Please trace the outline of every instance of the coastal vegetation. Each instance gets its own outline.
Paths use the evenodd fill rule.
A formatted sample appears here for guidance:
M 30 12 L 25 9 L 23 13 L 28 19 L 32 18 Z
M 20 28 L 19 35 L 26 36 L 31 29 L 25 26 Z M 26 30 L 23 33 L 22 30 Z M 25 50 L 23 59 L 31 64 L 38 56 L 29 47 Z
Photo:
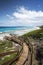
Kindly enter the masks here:
M 17 52 L 15 53 L 13 53 L 9 55 L 5 55 L 4 57 L 0 58 L 0 65 L 1 65 L 6 62 L 12 59 L 16 58 L 17 54 Z M 9 65 L 9 64 L 8 63 L 8 65 Z
M 7 65 L 9 65 L 9 63 L 8 62 L 10 61 L 10 63 L 15 60 L 18 56 L 19 51 L 21 48 L 21 46 L 16 44 L 15 42 L 5 39 L 6 40 L 0 40 L 0 65 L 3 65 L 4 63 L 8 63 Z M 16 48 L 16 46 L 17 46 L 17 47 Z M 18 49 L 19 49 L 19 50 L 18 51 Z M 14 63 L 15 65 L 15 62 Z
M 25 34 L 21 36 L 18 37 L 13 35 L 13 34 L 12 37 L 6 37 L 6 39 L 2 41 L 0 40 L 0 54 L 2 53 L 3 54 L 3 53 L 6 53 L 6 55 L 3 56 L 0 56 L 0 63 L 1 65 L 7 62 L 10 60 L 11 63 L 10 64 L 13 65 L 16 64 L 17 61 L 14 61 L 14 60 L 17 57 L 17 59 L 20 57 L 21 58 L 22 57 L 22 59 L 24 58 L 24 60 L 27 59 L 29 55 L 28 55 L 28 50 L 31 56 L 30 58 L 31 59 L 31 62 L 30 63 L 32 65 L 33 62 L 34 61 L 35 64 L 35 60 L 37 60 L 39 64 L 38 65 L 42 64 L 42 59 L 43 59 L 43 26 L 42 27 L 40 26 L 40 29 L 37 29 L 37 30 L 32 31 Z M 17 47 L 16 47 L 18 50 L 17 52 L 11 52 L 15 50 L 15 46 L 14 43 L 16 43 L 19 44 L 20 46 L 18 46 L 16 45 Z M 21 60 L 21 61 L 23 61 L 23 63 L 27 61 L 23 61 L 23 60 Z M 20 60 L 18 60 L 18 62 L 20 62 Z M 33 58 L 34 55 L 35 59 Z M 25 51 L 25 54 L 23 53 Z M 9 54 L 7 54 L 7 51 Z M 22 49 L 20 50 L 21 47 Z M 26 48 L 28 49 L 26 50 Z M 26 57 L 24 58 L 24 56 Z M 9 63 L 7 65 L 9 65 Z M 19 50 L 18 47 L 19 47 Z M 26 42 L 24 43 L 24 42 Z M 23 50 L 23 49 L 25 49 Z M 23 47 L 23 48 L 22 47 Z M 22 52 L 23 51 L 23 52 Z M 10 52 L 10 53 L 9 52 Z M 25 55 L 26 55 L 26 56 Z M 34 60 L 33 59 L 34 59 Z M 30 60 L 29 60 L 30 61 Z M 33 61 L 32 61 L 33 60 Z M 19 64 L 19 63 L 18 63 Z M 37 65 L 37 64 L 36 65 Z
M 13 43 L 12 42 L 7 40 L 2 40 L 4 41 L 0 41 L 0 53 L 5 52 L 9 52 L 7 51 L 13 50 Z
M 37 65 L 42 65 L 43 55 L 43 26 L 40 26 L 40 28 L 36 30 L 29 32 L 28 33 L 21 36 L 21 37 L 24 41 L 25 42 L 28 44 L 29 44 L 29 42 L 32 44 L 33 48 L 33 55 L 35 51 L 36 53 L 34 54 L 36 55 L 34 55 L 39 64 Z M 30 39 L 30 40 L 29 41 L 29 39 Z M 35 50 L 35 49 L 36 49 L 37 50 Z M 34 60 L 34 62 L 35 62 L 35 61 Z
M 39 39 L 43 37 L 43 28 L 40 28 L 40 29 L 32 31 L 26 34 L 25 34 L 22 36 L 20 36 L 25 38 L 26 37 L 32 37 L 33 39 L 37 38 L 36 39 L 40 38 Z

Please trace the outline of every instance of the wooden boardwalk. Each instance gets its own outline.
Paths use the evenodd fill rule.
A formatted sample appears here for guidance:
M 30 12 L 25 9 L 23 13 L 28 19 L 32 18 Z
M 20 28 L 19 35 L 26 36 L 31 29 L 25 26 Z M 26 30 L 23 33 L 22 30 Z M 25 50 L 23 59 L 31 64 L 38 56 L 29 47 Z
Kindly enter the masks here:
M 26 60 L 28 56 L 28 47 L 26 43 L 23 43 L 23 51 L 16 64 L 14 65 L 23 65 Z
M 19 59 L 17 61 L 15 65 L 24 65 L 24 64 L 28 58 L 29 49 L 27 44 L 18 39 L 14 37 L 10 37 L 12 38 L 8 37 L 7 39 L 13 41 L 18 43 L 16 44 L 20 44 L 22 47 L 22 51 L 21 49 L 22 53 L 20 53 Z M 12 61 L 13 63 L 13 60 L 11 60 L 3 64 L 4 65 L 8 65 L 6 63 L 8 63 L 8 64 Z

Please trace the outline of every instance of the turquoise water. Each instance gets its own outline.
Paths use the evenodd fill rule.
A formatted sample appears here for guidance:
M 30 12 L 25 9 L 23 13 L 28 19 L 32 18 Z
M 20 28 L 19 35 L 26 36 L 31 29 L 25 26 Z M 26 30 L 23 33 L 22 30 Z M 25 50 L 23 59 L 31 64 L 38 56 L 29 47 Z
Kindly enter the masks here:
M 0 35 L 2 35 L 3 36 L 3 34 L 5 35 L 6 34 L 7 35 L 7 32 L 8 34 L 15 34 L 19 36 L 19 35 L 22 35 L 24 34 L 31 31 L 37 29 L 37 27 L 33 27 L 33 26 L 14 26 L 14 27 L 0 27 L 0 32 L 1 34 Z M 3 34 L 2 33 L 3 33 Z M 4 34 L 5 33 L 5 34 Z
M 19 30 L 31 29 L 34 27 L 31 26 L 17 26 L 13 27 L 0 27 L 0 32 L 7 32 Z

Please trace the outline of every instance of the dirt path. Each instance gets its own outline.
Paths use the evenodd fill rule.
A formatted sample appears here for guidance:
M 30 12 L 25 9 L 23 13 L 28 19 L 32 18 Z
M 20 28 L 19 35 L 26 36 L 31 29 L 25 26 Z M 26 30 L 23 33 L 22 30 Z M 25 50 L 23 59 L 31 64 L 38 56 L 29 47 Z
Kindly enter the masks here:
M 28 56 L 28 47 L 26 43 L 23 43 L 23 51 L 16 64 L 14 65 L 23 65 L 26 60 Z

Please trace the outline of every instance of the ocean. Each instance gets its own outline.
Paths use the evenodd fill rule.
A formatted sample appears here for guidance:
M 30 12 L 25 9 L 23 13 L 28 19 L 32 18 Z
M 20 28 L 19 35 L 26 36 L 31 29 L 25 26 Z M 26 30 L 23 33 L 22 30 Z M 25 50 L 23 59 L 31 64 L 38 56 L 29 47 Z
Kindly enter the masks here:
M 19 30 L 23 30 L 27 28 L 29 28 L 27 26 L 15 26 L 13 27 L 0 27 L 0 32 L 9 32 L 13 30 L 14 31 Z M 29 27 L 30 28 L 31 28 L 33 27 Z
M 9 27 L 5 26 L 7 27 L 0 27 L 0 33 L 7 33 L 20 35 L 25 34 L 25 33 L 35 29 L 38 27 L 28 26 L 17 26 L 11 27 L 13 26 Z

